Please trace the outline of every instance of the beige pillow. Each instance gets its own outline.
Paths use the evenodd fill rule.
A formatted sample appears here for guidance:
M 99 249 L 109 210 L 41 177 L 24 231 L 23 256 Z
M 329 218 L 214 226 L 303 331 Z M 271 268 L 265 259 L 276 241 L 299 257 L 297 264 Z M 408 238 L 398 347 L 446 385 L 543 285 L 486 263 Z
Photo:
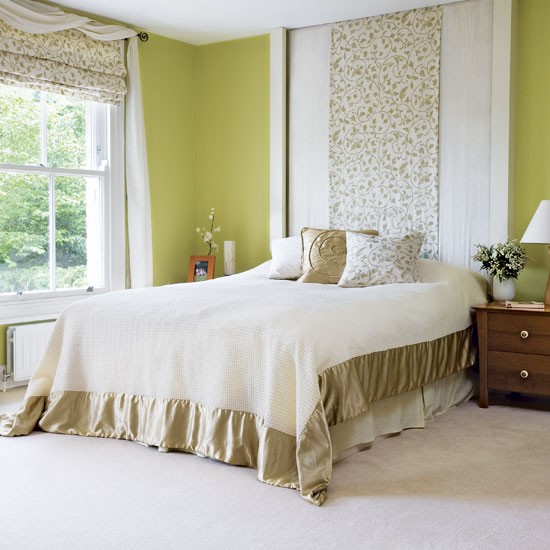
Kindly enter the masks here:
M 302 275 L 297 281 L 305 283 L 315 283 L 336 284 L 340 279 L 346 263 L 346 230 L 330 230 L 307 228 L 301 230 L 302 244 Z M 372 235 L 378 235 L 378 231 L 369 229 L 353 232 Z
M 402 283 L 416 283 L 419 279 L 418 263 L 420 250 L 424 240 L 424 235 L 420 233 L 382 237 L 347 233 L 347 255 L 345 268 L 338 285 L 342 287 L 364 287 L 387 284 Z

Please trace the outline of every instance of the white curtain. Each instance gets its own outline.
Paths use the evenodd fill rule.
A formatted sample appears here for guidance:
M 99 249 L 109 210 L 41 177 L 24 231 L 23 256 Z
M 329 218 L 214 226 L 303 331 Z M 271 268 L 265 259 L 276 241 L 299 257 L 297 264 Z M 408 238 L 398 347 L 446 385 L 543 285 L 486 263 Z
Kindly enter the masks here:
M 447 263 L 477 269 L 470 258 L 475 252 L 475 244 L 489 242 L 491 162 L 491 90 L 492 52 L 492 0 L 472 0 L 445 6 L 443 10 L 441 53 L 440 96 L 440 205 L 440 259 Z
M 131 286 L 134 288 L 152 285 L 152 246 L 149 189 L 149 183 L 138 58 L 136 32 L 131 29 L 117 25 L 106 25 L 78 15 L 67 13 L 58 8 L 30 0 L 0 0 L 0 19 L 16 29 L 33 34 L 43 34 L 72 29 L 76 29 L 97 40 L 119 40 L 131 38 L 127 53 L 128 87 L 126 102 L 126 136 L 125 149 L 127 173 L 128 217 L 128 232 Z
M 44 34 L 63 30 L 76 29 L 97 40 L 114 40 L 123 39 L 136 35 L 135 31 L 124 26 L 103 24 L 86 17 L 64 12 L 59 8 L 31 0 L 0 0 L 0 18 L 15 28 L 34 34 Z
M 130 38 L 127 54 L 128 70 L 128 91 L 126 99 L 126 171 L 128 214 L 128 233 L 131 288 L 138 288 L 152 285 L 152 233 L 150 213 L 150 199 L 147 154 L 140 79 L 137 38 Z
M 288 130 L 289 134 L 288 167 L 288 227 L 289 235 L 299 235 L 302 227 L 329 228 L 329 156 L 329 110 L 330 88 L 329 70 L 330 66 L 331 24 L 302 29 L 293 30 L 288 33 L 289 73 Z
M 470 267 L 474 244 L 489 241 L 490 168 L 492 23 L 493 0 L 469 0 L 443 6 L 441 46 L 440 99 L 440 192 L 439 227 L 440 259 L 448 263 Z M 328 228 L 328 154 L 329 108 L 328 103 L 331 25 L 289 31 L 289 192 L 289 235 L 299 234 L 301 227 L 320 225 Z M 325 107 L 318 108 L 319 101 L 326 101 Z

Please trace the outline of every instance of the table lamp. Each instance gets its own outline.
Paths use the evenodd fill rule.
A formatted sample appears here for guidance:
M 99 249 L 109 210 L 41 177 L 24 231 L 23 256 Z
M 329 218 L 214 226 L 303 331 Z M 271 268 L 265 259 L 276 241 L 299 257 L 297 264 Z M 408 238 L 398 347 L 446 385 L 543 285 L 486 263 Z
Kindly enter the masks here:
M 521 240 L 522 243 L 527 243 L 550 244 L 550 200 L 542 200 L 539 205 L 528 226 Z M 545 305 L 550 305 L 550 272 L 549 275 L 544 298 Z M 548 251 L 550 256 L 550 245 Z

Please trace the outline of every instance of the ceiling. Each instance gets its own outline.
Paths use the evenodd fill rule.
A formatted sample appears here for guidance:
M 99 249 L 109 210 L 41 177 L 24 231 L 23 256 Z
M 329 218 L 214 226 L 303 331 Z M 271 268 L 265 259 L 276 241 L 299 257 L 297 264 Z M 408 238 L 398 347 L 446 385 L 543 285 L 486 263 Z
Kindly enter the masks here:
M 56 5 L 127 24 L 138 30 L 143 30 L 197 45 L 262 34 L 279 27 L 298 28 L 427 6 L 451 3 L 457 0 L 96 0 L 92 3 L 87 0 L 55 0 Z

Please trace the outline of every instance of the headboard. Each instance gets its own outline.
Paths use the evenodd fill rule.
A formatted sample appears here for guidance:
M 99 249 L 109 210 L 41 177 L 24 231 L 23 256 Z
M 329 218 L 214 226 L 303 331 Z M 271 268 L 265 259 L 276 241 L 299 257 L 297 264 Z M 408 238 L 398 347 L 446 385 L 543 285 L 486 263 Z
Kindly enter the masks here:
M 508 164 L 510 142 L 500 139 L 500 150 L 495 150 L 496 139 L 502 132 L 502 120 L 509 121 L 509 113 L 505 109 L 508 91 L 491 86 L 496 77 L 503 78 L 494 66 L 499 65 L 504 73 L 509 70 L 510 48 L 497 47 L 512 37 L 502 37 L 501 26 L 507 24 L 502 15 L 502 5 L 491 0 L 470 0 L 437 8 L 441 10 L 441 25 L 438 128 L 437 199 L 438 246 L 434 255 L 448 263 L 470 267 L 475 244 L 506 238 L 508 234 L 508 211 L 495 211 L 495 168 Z M 290 31 L 288 37 L 288 235 L 297 235 L 303 226 L 327 227 L 331 226 L 331 188 L 329 174 L 334 164 L 330 157 L 330 118 L 334 93 L 331 89 L 331 73 L 341 68 L 331 56 L 335 54 L 333 40 L 340 23 Z M 498 183 L 504 196 L 508 198 L 509 174 L 501 172 Z M 498 28 L 493 33 L 493 21 L 500 21 Z M 365 197 L 358 196 L 360 206 L 365 205 Z M 512 14 L 505 11 L 509 24 Z

